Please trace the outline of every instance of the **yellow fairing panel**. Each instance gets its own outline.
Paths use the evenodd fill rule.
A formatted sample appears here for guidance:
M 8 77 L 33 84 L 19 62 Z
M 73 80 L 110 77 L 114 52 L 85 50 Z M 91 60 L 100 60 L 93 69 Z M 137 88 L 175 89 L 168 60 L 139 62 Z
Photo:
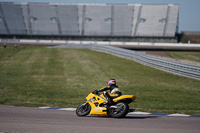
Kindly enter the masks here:
M 98 96 L 91 93 L 86 97 L 88 103 L 90 104 L 91 108 L 90 115 L 99 116 L 108 116 L 107 112 L 105 111 L 108 110 L 104 107 L 101 107 L 99 106 L 100 104 L 105 102 L 106 101 L 102 100 L 106 98 L 102 95 Z
M 132 99 L 133 102 L 136 98 L 134 95 L 123 95 L 119 97 L 118 97 L 112 100 L 115 101 L 119 101 L 125 99 Z

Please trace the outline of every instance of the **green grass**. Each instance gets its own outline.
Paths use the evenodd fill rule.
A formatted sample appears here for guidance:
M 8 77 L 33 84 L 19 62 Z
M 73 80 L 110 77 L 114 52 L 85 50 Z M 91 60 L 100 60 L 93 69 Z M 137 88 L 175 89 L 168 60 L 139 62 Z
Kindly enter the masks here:
M 49 49 L 41 47 L 19 47 L 16 49 L 12 47 L 5 48 L 7 49 L 0 48 L 0 104 L 37 107 L 42 106 L 74 107 L 76 107 L 81 103 L 85 101 L 85 97 L 93 90 L 98 89 L 107 85 L 107 81 L 111 78 L 115 78 L 122 91 L 123 94 L 132 94 L 137 96 L 137 101 L 129 105 L 138 111 L 174 113 L 200 114 L 200 81 L 178 76 L 157 70 L 153 68 L 142 65 L 130 60 L 95 51 L 82 49 L 81 50 L 73 49 Z
M 174 58 L 177 59 L 191 60 L 200 61 L 200 52 L 168 52 L 170 51 L 166 52 Z

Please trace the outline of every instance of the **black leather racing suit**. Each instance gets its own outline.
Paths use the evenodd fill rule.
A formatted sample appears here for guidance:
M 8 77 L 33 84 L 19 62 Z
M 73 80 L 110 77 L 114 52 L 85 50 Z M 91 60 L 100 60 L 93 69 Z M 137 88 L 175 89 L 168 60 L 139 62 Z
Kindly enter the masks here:
M 111 105 L 113 104 L 113 99 L 118 97 L 122 95 L 121 91 L 117 85 L 113 85 L 109 86 L 102 88 L 99 90 L 97 91 L 100 92 L 109 91 L 107 90 L 111 91 L 106 93 L 104 95 L 107 99 L 108 100 L 108 104 Z

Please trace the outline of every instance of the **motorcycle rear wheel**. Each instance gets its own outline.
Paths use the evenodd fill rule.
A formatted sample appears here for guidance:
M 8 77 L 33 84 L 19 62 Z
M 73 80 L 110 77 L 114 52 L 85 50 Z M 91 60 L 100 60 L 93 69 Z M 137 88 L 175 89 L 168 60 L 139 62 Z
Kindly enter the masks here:
M 111 117 L 116 118 L 122 118 L 126 116 L 128 112 L 129 108 L 129 107 L 126 103 L 122 102 L 117 103 L 115 106 L 117 106 L 116 110 L 115 108 L 114 108 L 110 110 L 110 113 Z
M 90 113 L 91 109 L 91 105 L 90 107 L 89 103 L 83 103 L 77 107 L 76 111 L 76 115 L 80 117 L 86 116 Z

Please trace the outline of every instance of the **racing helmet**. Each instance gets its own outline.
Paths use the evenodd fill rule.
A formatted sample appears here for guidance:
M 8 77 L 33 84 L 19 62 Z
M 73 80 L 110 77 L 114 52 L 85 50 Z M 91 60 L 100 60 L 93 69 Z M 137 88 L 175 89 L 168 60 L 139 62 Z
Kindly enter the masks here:
M 110 79 L 108 82 L 108 86 L 115 85 L 116 85 L 116 80 L 114 79 Z

